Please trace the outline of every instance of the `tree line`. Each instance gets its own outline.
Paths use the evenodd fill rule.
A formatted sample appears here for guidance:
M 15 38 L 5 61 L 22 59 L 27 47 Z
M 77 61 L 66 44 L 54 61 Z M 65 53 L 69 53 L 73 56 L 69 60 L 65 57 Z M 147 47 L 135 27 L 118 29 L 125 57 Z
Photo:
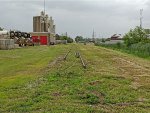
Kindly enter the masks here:
M 0 31 L 3 31 L 3 29 L 4 28 L 0 27 Z
M 56 34 L 55 38 L 56 36 L 56 40 L 67 40 L 67 43 L 73 43 L 74 40 L 70 37 L 68 36 L 60 35 Z
M 140 43 L 144 43 L 142 44 L 146 43 L 150 43 L 150 39 L 148 35 L 149 33 L 150 32 L 146 32 L 145 29 L 142 28 L 138 26 L 134 29 L 131 29 L 128 33 L 127 32 L 123 38 L 124 42 L 127 47 L 131 46 L 133 44 Z
M 99 46 L 99 45 L 101 46 L 114 49 L 121 50 L 122 52 L 122 50 L 128 53 L 134 54 L 141 57 L 150 57 L 150 29 L 146 29 L 146 30 L 138 26 L 136 27 L 133 29 L 132 29 L 123 36 L 123 39 L 124 43 L 119 43 L 119 42 L 115 44 L 105 44 L 105 42 L 103 43 L 97 43 L 94 45 Z
M 75 40 L 77 43 L 80 42 L 93 42 L 93 39 L 91 38 L 85 38 L 81 36 L 76 36 Z

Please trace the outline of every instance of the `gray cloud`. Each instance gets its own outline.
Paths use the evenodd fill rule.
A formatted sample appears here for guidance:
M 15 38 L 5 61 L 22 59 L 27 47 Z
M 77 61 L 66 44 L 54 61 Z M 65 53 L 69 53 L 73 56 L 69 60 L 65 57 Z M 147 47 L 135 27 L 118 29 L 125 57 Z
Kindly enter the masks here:
M 143 23 L 146 28 L 150 28 L 150 17 L 149 13 L 150 11 L 150 7 L 149 9 L 150 4 L 149 0 L 115 0 L 46 0 L 46 13 L 47 13 L 54 18 L 56 26 L 56 32 L 62 34 L 60 33 L 68 32 L 69 35 L 74 37 L 77 35 L 82 35 L 86 37 L 91 37 L 92 33 L 92 30 L 95 29 L 97 36 L 101 36 L 108 37 L 113 34 L 116 33 L 123 33 L 127 32 L 130 28 L 134 28 L 135 26 L 139 25 L 139 9 L 142 8 L 144 9 L 143 17 Z M 41 10 L 43 10 L 43 1 L 41 0 L 31 0 L 33 1 L 25 0 L 6 0 L 4 1 L 0 1 L 0 4 L 4 4 L 0 7 L 1 18 L 0 21 L 0 26 L 4 27 L 7 29 L 19 29 L 25 31 L 32 31 L 32 17 L 36 15 L 39 15 Z

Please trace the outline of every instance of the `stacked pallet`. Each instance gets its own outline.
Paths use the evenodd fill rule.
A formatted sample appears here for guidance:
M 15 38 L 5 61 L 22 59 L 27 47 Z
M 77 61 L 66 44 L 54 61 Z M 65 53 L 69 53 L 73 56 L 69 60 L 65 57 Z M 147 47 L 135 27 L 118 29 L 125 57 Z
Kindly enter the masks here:
M 4 50 L 13 49 L 14 47 L 14 39 L 0 39 L 0 49 Z

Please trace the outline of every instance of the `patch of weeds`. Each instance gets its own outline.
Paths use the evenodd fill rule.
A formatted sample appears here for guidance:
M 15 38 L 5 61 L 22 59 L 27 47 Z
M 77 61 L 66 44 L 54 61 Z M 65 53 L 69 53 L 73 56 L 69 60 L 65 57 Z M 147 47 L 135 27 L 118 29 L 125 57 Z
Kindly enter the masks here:
M 90 104 L 95 104 L 99 103 L 99 97 L 93 94 L 87 94 L 86 99 L 87 99 L 87 103 Z
M 101 109 L 97 109 L 90 107 L 91 108 L 87 108 L 86 112 L 89 113 L 107 113 L 105 111 Z
M 103 75 L 102 78 L 104 78 L 112 80 L 127 80 L 125 77 L 121 76 L 109 75 Z
M 11 112 L 28 112 L 32 109 L 30 109 L 33 105 L 34 104 L 32 100 L 31 99 L 21 102 L 14 103 L 7 111 L 10 111 L 11 108 Z
M 91 108 L 88 108 L 87 111 L 87 113 L 95 113 L 97 111 Z
M 45 100 L 52 100 L 54 99 L 50 96 L 46 95 L 40 95 L 34 98 L 33 99 L 33 100 L 35 103 L 42 102 Z
M 88 85 L 87 88 L 87 90 L 92 91 L 98 90 L 97 89 L 97 87 L 95 86 Z
M 56 71 L 55 74 L 56 77 L 62 77 L 71 78 L 77 76 L 79 75 L 75 72 L 73 71 L 65 71 L 67 72 L 60 71 Z
M 126 78 L 121 76 L 116 76 L 110 75 L 108 76 L 107 74 L 106 76 L 103 76 L 101 77 L 109 80 L 121 81 L 119 80 L 124 81 L 126 80 Z
M 62 74 L 58 71 L 54 74 L 58 77 L 60 77 Z
M 92 105 L 100 103 L 99 102 L 99 97 L 93 94 L 87 94 L 83 96 L 81 96 L 81 99 L 86 100 L 84 101 L 88 104 L 92 104 Z
M 144 104 L 140 104 L 137 106 L 141 108 L 148 109 L 149 108 L 150 110 L 150 103 L 146 103 Z
M 66 73 L 67 78 L 73 77 L 77 75 L 76 74 L 74 71 L 70 71 Z
M 105 103 L 113 104 L 120 103 L 127 103 L 136 101 L 139 95 L 138 93 L 130 89 L 126 86 L 122 87 L 124 86 L 120 87 L 117 89 L 115 89 L 108 91 L 107 92 L 108 95 L 105 97 Z

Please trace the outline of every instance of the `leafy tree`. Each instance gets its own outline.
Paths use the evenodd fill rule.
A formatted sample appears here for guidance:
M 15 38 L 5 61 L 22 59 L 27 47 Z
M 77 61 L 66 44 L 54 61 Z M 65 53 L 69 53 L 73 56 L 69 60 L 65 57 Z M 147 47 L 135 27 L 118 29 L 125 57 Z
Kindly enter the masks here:
M 67 36 L 58 36 L 57 34 L 56 39 L 59 40 L 67 40 L 68 43 L 73 43 L 73 39 Z
M 126 34 L 125 35 L 123 38 L 124 39 L 124 43 L 128 46 L 129 46 L 136 43 L 143 42 L 144 43 L 149 42 L 149 40 L 146 34 L 145 30 L 140 27 L 137 26 L 136 28 L 132 30 L 132 29 Z
M 67 40 L 68 37 L 66 36 L 61 36 L 60 39 L 63 40 Z
M 103 38 L 102 37 L 102 42 L 105 43 L 105 39 Z
M 57 34 L 55 35 L 56 39 L 56 40 L 60 40 L 60 36 Z
M 67 39 L 68 44 L 69 43 L 73 43 L 73 39 L 69 37 Z
M 84 40 L 82 36 L 76 36 L 75 40 L 76 42 L 83 41 Z
M 0 27 L 0 31 L 3 31 L 3 28 Z
M 146 33 L 146 34 L 150 34 L 150 29 L 144 29 Z

